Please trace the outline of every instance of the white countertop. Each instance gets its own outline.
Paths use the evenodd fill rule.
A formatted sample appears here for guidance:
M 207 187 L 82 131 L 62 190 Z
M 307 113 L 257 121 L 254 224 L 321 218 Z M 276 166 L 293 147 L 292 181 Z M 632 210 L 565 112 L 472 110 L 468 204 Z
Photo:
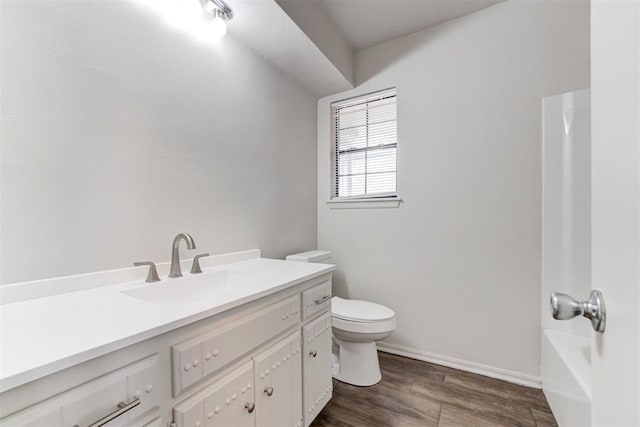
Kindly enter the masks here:
M 194 276 L 185 273 L 185 278 L 171 279 L 163 277 L 161 282 L 150 284 L 138 281 L 117 284 L 22 301 L 0 306 L 1 335 L 0 340 L 0 392 L 10 389 L 88 360 L 134 344 L 276 292 L 329 272 L 334 269 L 334 265 L 283 261 L 260 258 L 205 269 L 203 274 L 197 276 L 197 280 L 206 280 L 208 272 L 227 270 L 240 277 L 251 276 L 256 279 L 238 286 L 218 286 L 207 292 L 207 297 L 173 299 L 169 302 L 152 302 L 122 293 L 147 286 L 164 286 L 168 281 L 193 280 Z

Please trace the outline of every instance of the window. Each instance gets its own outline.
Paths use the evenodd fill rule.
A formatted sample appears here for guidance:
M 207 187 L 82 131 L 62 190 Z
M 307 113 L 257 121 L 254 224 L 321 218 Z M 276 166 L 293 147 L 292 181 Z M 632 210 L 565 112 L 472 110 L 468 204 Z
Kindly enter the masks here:
M 332 198 L 379 198 L 396 196 L 397 109 L 395 88 L 331 104 L 333 145 L 333 183 Z

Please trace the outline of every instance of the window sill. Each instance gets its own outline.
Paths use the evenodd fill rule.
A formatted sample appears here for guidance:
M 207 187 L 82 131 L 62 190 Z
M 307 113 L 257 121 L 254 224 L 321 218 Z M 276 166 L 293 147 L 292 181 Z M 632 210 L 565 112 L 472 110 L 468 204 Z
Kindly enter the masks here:
M 398 208 L 402 201 L 401 197 L 397 197 L 374 198 L 352 199 L 334 199 L 327 201 L 328 209 L 368 209 L 391 208 Z

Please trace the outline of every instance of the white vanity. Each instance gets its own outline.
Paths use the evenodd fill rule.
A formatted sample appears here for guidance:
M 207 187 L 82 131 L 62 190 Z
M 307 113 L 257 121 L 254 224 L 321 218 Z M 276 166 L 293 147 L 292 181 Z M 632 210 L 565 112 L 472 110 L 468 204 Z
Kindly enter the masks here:
M 308 426 L 331 398 L 331 265 L 299 263 L 259 258 L 259 251 L 248 251 L 236 257 L 203 260 L 204 273 L 148 284 L 143 281 L 140 269 L 105 272 L 85 280 L 75 277 L 56 283 L 65 293 L 54 293 L 55 283 L 24 284 L 29 288 L 3 290 L 4 301 L 16 299 L 1 306 L 2 335 L 0 390 L 0 426 L 177 426 Z M 39 298 L 20 299 L 14 296 L 24 292 L 40 294 Z M 135 274 L 136 280 L 108 282 Z M 98 286 L 86 284 L 93 278 Z

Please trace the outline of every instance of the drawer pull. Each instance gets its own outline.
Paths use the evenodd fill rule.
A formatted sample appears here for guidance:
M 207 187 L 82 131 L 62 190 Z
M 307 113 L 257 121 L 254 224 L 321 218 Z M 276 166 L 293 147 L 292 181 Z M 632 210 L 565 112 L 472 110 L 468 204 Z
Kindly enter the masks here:
M 310 352 L 309 355 L 314 358 L 317 356 L 317 352 L 318 351 L 314 350 Z
M 331 295 L 326 295 L 319 299 L 315 300 L 315 302 L 318 306 L 319 305 L 323 303 L 331 298 Z
M 88 425 L 88 427 L 99 427 L 104 425 L 132 409 L 136 407 L 141 403 L 138 398 L 134 398 L 131 402 L 127 403 L 122 401 L 117 404 L 118 409 L 110 413 L 96 421 Z M 80 427 L 77 423 L 72 427 Z
M 264 389 L 264 391 L 268 397 L 272 396 L 274 391 L 273 387 L 269 386 Z
M 255 409 L 255 403 L 246 403 L 245 406 L 246 410 L 247 408 L 248 413 L 253 413 Z

